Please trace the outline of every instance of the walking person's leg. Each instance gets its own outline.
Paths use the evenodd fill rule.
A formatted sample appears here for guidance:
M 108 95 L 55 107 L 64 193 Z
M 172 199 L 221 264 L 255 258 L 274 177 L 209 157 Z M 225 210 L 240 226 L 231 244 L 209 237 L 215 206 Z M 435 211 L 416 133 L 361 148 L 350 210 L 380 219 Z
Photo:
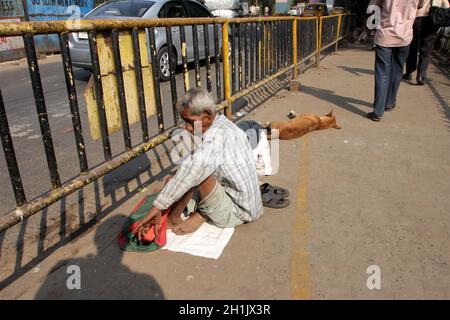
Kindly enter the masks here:
M 402 79 L 408 80 L 412 80 L 412 76 L 413 72 L 417 70 L 417 59 L 418 59 L 417 55 L 419 50 L 421 38 L 422 30 L 422 17 L 417 17 L 414 22 L 413 31 L 413 38 L 410 45 L 408 58 L 406 60 L 406 72 Z
M 375 51 L 376 51 L 375 68 L 375 90 L 374 107 L 374 111 L 368 114 L 368 118 L 374 121 L 379 121 L 383 115 L 386 105 L 387 94 L 389 89 L 391 69 L 392 51 L 393 48 L 383 47 L 377 45 Z
M 422 37 L 420 45 L 420 49 L 418 69 L 417 78 L 417 82 L 419 85 L 423 85 L 425 80 L 427 76 L 427 71 L 429 63 L 431 59 L 433 49 L 435 41 L 436 41 L 438 28 L 432 24 L 431 18 L 424 21 L 423 28 Z
M 406 62 L 406 72 L 404 76 L 403 75 L 403 79 L 408 80 L 412 80 L 412 73 L 416 71 L 417 69 L 418 52 L 419 48 L 421 30 L 422 26 L 421 19 L 419 16 L 415 21 L 414 23 L 413 30 L 413 39 L 410 45 L 409 55 L 408 56 Z
M 386 110 L 392 110 L 396 105 L 396 100 L 398 91 L 402 80 L 402 76 L 405 63 L 409 53 L 409 46 L 394 48 L 393 53 L 391 72 L 391 77 L 390 82 L 389 89 L 386 102 Z

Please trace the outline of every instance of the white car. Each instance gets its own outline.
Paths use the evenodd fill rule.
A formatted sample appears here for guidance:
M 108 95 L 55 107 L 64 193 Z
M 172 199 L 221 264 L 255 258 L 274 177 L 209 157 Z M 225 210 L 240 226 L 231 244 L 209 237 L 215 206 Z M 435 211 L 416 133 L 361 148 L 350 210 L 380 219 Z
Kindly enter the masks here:
M 91 20 L 102 19 L 122 19 L 145 18 L 171 18 L 200 17 L 205 18 L 213 16 L 206 7 L 197 1 L 193 0 L 118 0 L 114 1 L 109 1 L 97 7 L 84 16 L 83 19 Z M 88 37 L 86 32 L 69 34 L 69 45 L 73 66 L 88 69 L 92 69 Z M 159 75 L 161 81 L 168 81 L 170 78 L 169 61 L 169 55 L 167 47 L 166 32 L 165 27 L 157 27 L 155 34 Z M 182 65 L 179 27 L 172 27 L 172 37 L 174 57 L 171 58 L 179 65 Z M 187 56 L 188 63 L 194 61 L 194 53 L 192 27 L 186 26 Z M 199 59 L 205 59 L 204 36 L 204 25 L 198 25 Z M 214 56 L 215 49 L 214 42 L 214 26 L 208 24 L 210 55 Z M 222 38 L 221 26 L 219 24 L 219 51 L 221 50 Z

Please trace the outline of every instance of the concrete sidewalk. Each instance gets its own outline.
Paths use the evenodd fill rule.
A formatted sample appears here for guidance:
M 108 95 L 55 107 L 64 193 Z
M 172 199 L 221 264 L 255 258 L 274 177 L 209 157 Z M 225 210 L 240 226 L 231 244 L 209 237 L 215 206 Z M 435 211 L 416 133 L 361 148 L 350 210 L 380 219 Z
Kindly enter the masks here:
M 353 299 L 450 298 L 450 225 L 449 221 L 450 195 L 450 79 L 434 66 L 430 67 L 431 84 L 421 87 L 402 83 L 396 110 L 386 114 L 381 123 L 373 123 L 363 116 L 370 111 L 373 97 L 373 52 L 353 49 L 341 51 L 323 60 L 320 68 L 312 68 L 302 76 L 303 92 L 296 93 L 283 90 L 246 117 L 262 122 L 283 119 L 288 112 L 326 114 L 333 108 L 342 129 L 316 132 L 297 140 L 280 142 L 280 172 L 263 180 L 290 189 L 291 206 L 283 210 L 266 209 L 261 220 L 237 228 L 228 246 L 218 261 L 159 250 L 150 254 L 124 253 L 118 249 L 116 237 L 124 218 L 145 194 L 158 186 L 153 185 L 120 205 L 84 235 L 53 252 L 35 268 L 31 269 L 0 292 L 0 299 L 98 298 L 147 299 Z M 77 292 L 66 290 L 67 266 L 76 264 L 81 268 L 82 290 Z M 381 290 L 369 290 L 365 284 L 369 276 L 366 271 L 370 265 L 379 266 L 381 271 Z

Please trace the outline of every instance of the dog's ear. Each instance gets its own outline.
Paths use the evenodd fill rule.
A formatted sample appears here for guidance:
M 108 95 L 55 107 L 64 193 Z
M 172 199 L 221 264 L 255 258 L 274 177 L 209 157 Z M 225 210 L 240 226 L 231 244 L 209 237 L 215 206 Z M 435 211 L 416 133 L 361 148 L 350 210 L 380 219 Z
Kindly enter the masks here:
M 333 114 L 334 110 L 332 109 L 329 114 L 325 115 L 328 117 L 333 117 Z

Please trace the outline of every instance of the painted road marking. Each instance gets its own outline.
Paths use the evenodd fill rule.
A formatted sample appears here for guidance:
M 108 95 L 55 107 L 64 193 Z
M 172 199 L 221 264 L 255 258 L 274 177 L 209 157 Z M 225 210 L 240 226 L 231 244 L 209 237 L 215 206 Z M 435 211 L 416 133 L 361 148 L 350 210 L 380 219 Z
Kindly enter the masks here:
M 297 213 L 293 233 L 293 239 L 292 244 L 293 248 L 291 266 L 291 286 L 292 298 L 298 300 L 304 300 L 311 299 L 310 268 L 309 264 L 308 239 L 309 222 L 308 203 L 308 185 L 309 163 L 309 139 L 306 135 L 302 140 L 301 153 L 300 151 L 299 181 L 297 195 L 297 204 L 296 208 Z

